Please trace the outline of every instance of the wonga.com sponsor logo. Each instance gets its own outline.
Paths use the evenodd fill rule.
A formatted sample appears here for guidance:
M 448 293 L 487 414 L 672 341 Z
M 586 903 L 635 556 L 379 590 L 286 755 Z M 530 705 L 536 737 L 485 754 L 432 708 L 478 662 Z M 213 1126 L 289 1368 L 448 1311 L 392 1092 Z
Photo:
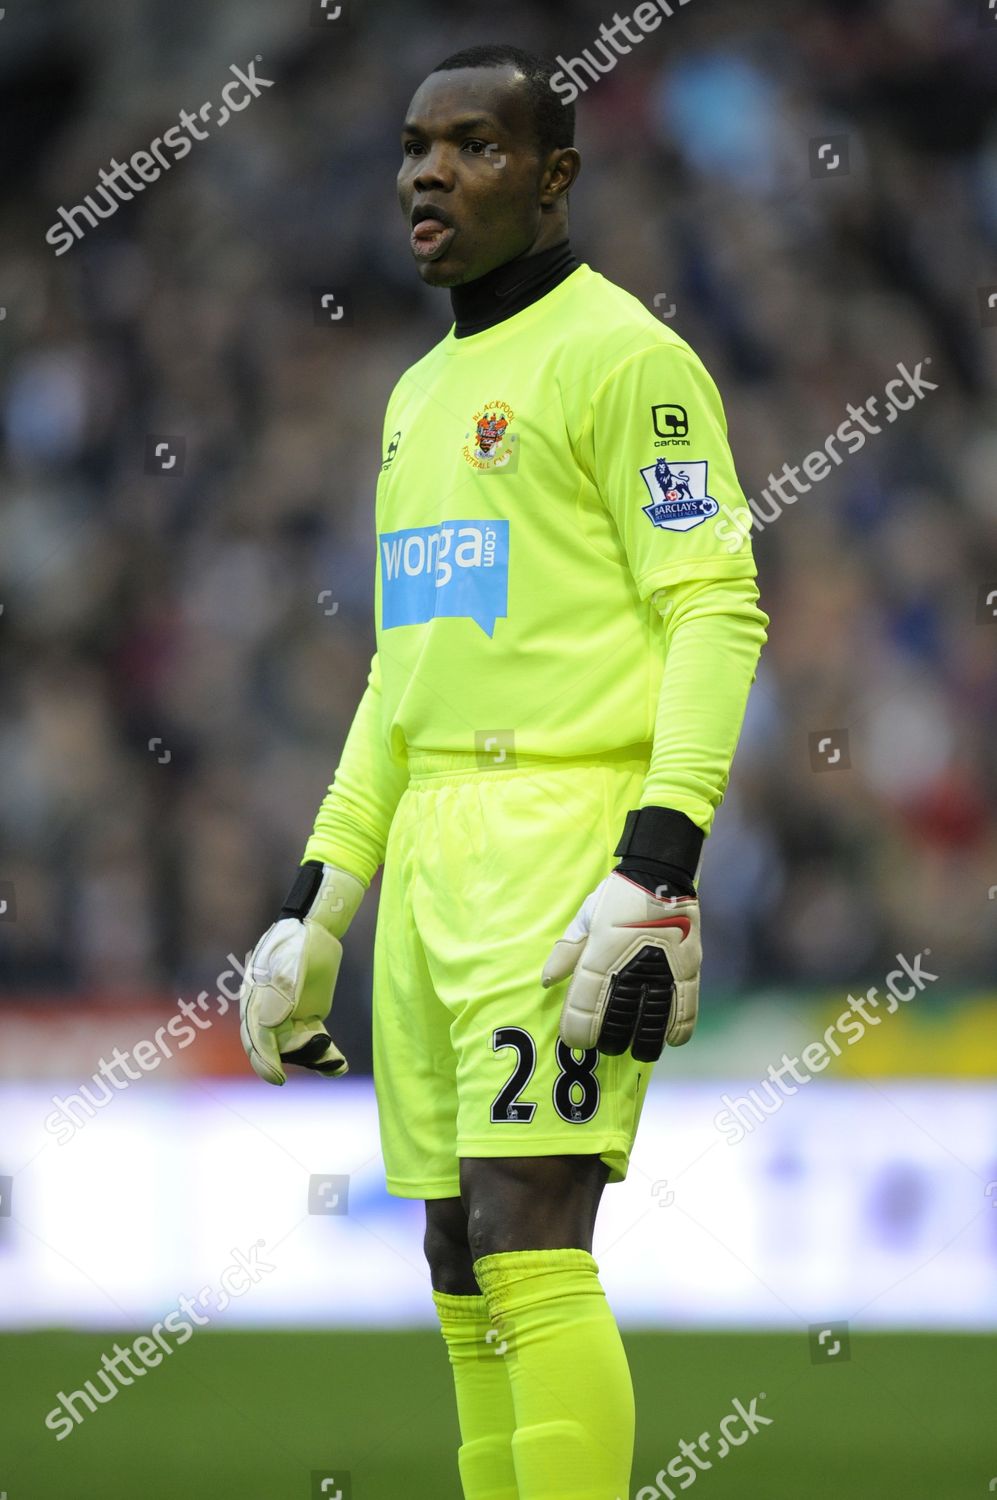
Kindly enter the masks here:
M 507 617 L 508 587 L 509 521 L 463 519 L 444 522 L 435 527 L 411 528 L 383 534 L 379 538 L 382 572 L 382 629 L 426 622 L 434 618 L 472 618 L 489 637 L 493 635 L 496 619 Z

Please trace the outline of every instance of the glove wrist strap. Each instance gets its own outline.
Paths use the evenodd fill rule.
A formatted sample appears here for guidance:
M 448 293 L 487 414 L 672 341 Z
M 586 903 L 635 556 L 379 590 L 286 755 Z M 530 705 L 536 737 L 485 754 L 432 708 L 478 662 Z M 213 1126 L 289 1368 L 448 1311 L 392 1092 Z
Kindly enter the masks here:
M 684 814 L 672 809 L 650 806 L 628 811 L 623 833 L 614 853 L 622 858 L 619 868 L 622 873 L 633 871 L 648 876 L 661 876 L 662 882 L 684 879 L 690 886 L 694 883 L 705 839 L 703 832 Z
M 655 861 L 624 859 L 613 872 L 625 877 L 659 898 L 684 896 L 695 897 L 697 893 L 693 881 L 685 872 L 674 866 Z
M 306 916 L 318 922 L 337 938 L 343 936 L 358 908 L 366 888 L 358 878 L 345 871 L 312 859 L 301 866 L 280 911 L 280 918 L 291 917 L 302 921 Z
M 280 918 L 291 917 L 302 919 L 310 911 L 322 880 L 323 862 L 312 860 L 301 865 L 279 913 Z

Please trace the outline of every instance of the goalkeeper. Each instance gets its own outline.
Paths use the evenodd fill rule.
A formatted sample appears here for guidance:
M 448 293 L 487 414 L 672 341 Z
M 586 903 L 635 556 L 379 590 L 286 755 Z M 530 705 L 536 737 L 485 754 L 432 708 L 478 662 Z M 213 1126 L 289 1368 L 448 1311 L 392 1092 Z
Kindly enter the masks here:
M 422 281 L 450 290 L 455 323 L 439 344 L 402 376 L 389 401 L 376 503 L 375 652 L 366 689 L 283 911 L 255 950 L 242 993 L 244 1045 L 259 1076 L 279 1085 L 290 1062 L 336 1076 L 347 1064 L 323 1027 L 349 923 L 378 866 L 384 865 L 374 953 L 374 1067 L 383 1155 L 390 1192 L 426 1200 L 426 1257 L 455 1382 L 461 1440 L 458 1463 L 466 1500 L 615 1500 L 627 1496 L 634 1434 L 633 1393 L 624 1349 L 590 1250 L 603 1185 L 624 1179 L 652 1067 L 663 1047 L 688 1041 L 696 1020 L 701 953 L 696 883 L 702 845 L 724 790 L 765 630 L 749 543 L 750 517 L 734 471 L 719 394 L 696 354 L 631 296 L 573 257 L 566 204 L 579 170 L 572 108 L 557 101 L 550 65 L 504 45 L 469 49 L 442 62 L 415 93 L 403 131 L 399 195 Z

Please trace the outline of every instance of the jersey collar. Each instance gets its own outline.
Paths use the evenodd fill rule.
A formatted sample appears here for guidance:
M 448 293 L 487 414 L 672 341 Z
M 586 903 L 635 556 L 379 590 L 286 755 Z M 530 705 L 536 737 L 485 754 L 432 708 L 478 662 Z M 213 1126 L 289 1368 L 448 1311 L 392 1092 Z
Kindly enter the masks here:
M 565 240 L 545 251 L 504 264 L 474 281 L 450 289 L 455 322 L 453 332 L 457 340 L 480 333 L 502 322 L 539 300 L 563 281 L 580 265 L 568 241 Z

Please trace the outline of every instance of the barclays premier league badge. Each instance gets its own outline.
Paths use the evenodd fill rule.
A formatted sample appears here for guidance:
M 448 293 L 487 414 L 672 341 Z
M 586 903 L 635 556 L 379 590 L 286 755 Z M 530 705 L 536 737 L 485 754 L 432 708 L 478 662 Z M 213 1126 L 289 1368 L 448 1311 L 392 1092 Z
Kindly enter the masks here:
M 642 509 L 654 526 L 671 531 L 687 531 L 714 517 L 719 511 L 718 502 L 706 493 L 708 461 L 684 461 L 671 465 L 662 456 L 654 464 L 640 470 L 653 502 Z

